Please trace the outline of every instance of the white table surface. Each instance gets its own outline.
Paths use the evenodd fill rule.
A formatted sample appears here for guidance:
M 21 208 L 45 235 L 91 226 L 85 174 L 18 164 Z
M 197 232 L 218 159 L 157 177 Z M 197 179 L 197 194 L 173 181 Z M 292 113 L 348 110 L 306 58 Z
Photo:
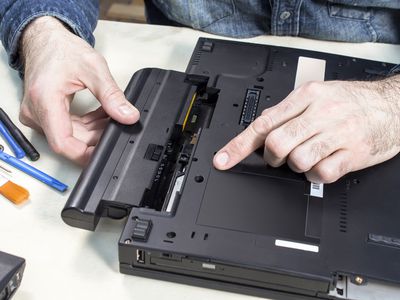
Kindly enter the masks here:
M 131 276 L 120 274 L 118 268 L 117 242 L 123 227 L 123 221 L 102 220 L 95 233 L 69 227 L 61 221 L 60 213 L 81 171 L 79 167 L 52 153 L 49 149 L 44 137 L 21 125 L 18 121 L 18 114 L 22 93 L 22 84 L 16 72 L 8 68 L 5 50 L 0 47 L 0 79 L 1 105 L 38 149 L 42 159 L 32 164 L 71 186 L 67 193 L 61 194 L 20 172 L 13 169 L 13 180 L 29 189 L 31 194 L 30 201 L 21 207 L 15 206 L 0 195 L 0 250 L 24 257 L 27 262 L 23 283 L 15 298 L 16 300 L 35 299 L 172 299 L 251 299 L 252 297 Z M 120 23 L 101 21 L 95 33 L 97 40 L 97 50 L 105 56 L 112 72 L 120 87 L 124 89 L 133 73 L 140 68 L 155 67 L 184 71 L 199 36 L 212 36 L 191 29 Z M 316 50 L 396 63 L 400 63 L 400 46 L 377 44 L 352 44 L 317 41 L 298 38 L 264 36 L 246 40 L 252 42 Z M 75 97 L 74 111 L 82 113 L 97 106 L 96 100 L 87 92 L 82 92 Z

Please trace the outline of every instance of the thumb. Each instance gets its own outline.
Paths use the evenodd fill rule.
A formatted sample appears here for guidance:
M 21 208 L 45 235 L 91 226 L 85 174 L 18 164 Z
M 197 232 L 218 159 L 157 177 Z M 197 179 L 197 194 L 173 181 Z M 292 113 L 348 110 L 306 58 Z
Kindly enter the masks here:
M 104 85 L 99 86 L 98 92 L 94 92 L 94 94 L 101 104 L 105 112 L 113 119 L 123 124 L 131 124 L 136 123 L 139 119 L 140 115 L 138 110 L 127 100 L 124 94 L 111 77 Z
M 118 86 L 112 76 L 106 64 L 99 72 L 92 73 L 85 84 L 101 104 L 105 112 L 113 119 L 123 124 L 129 125 L 137 122 L 140 117 L 140 113 L 126 98 L 123 92 Z

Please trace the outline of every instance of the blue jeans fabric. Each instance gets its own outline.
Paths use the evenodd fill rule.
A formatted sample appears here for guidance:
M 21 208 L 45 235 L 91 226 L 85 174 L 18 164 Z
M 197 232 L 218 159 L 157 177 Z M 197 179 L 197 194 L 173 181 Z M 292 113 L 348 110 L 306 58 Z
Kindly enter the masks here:
M 151 2 L 153 9 L 149 12 L 149 20 L 155 19 L 153 15 L 164 16 L 174 25 L 180 24 L 197 29 L 216 34 L 241 38 L 266 34 L 275 35 L 286 35 L 328 40 L 356 42 L 378 42 L 400 44 L 400 0 L 248 0 L 145 0 Z M 57 17 L 70 27 L 72 31 L 93 45 L 94 41 L 93 32 L 97 22 L 99 7 L 98 0 L 0 0 L 0 36 L 4 46 L 8 53 L 11 66 L 21 71 L 23 67 L 19 59 L 18 51 L 21 34 L 28 23 L 39 16 L 49 15 Z
M 0 0 L 0 38 L 9 56 L 9 60 L 10 66 L 22 72 L 23 67 L 19 55 L 19 47 L 21 35 L 26 26 L 33 20 L 41 16 L 53 16 L 63 21 L 76 34 L 83 38 L 93 46 L 95 42 L 93 32 L 96 26 L 99 12 L 99 5 L 98 0 Z
M 367 1 L 363 0 L 240 0 L 220 0 L 216 1 L 204 0 L 153 0 L 154 4 L 170 19 L 190 27 L 209 32 L 227 36 L 246 37 L 265 34 L 291 36 L 297 36 L 328 40 L 356 42 L 367 42 L 400 43 L 400 1 L 376 0 Z

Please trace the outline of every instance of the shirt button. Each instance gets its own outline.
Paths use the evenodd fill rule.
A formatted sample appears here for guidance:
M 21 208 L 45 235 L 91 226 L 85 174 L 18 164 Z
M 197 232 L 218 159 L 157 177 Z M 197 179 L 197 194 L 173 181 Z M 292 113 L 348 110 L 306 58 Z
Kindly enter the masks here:
M 285 20 L 289 18 L 291 15 L 292 14 L 288 11 L 285 11 L 280 14 L 280 18 L 281 20 Z

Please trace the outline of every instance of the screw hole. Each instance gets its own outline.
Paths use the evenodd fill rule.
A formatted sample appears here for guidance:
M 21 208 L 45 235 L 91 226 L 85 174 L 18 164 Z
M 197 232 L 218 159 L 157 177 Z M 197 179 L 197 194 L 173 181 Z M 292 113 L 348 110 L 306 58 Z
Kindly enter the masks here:
M 270 101 L 271 99 L 271 97 L 269 96 L 267 96 L 265 97 L 266 101 Z
M 192 161 L 197 162 L 198 160 L 198 158 L 194 157 L 193 157 Z
M 176 233 L 174 232 L 169 232 L 165 235 L 169 238 L 175 238 L 176 237 Z
M 120 177 L 116 176 L 111 177 L 114 179 L 112 180 L 116 180 Z
M 262 77 L 258 77 L 256 80 L 259 82 L 263 82 L 264 80 L 264 78 Z
M 148 113 L 148 109 L 144 109 L 143 111 L 144 113 Z
M 233 104 L 234 107 L 238 107 L 239 105 L 236 103 Z
M 130 144 L 134 144 L 134 141 L 132 140 L 129 141 Z
M 204 177 L 202 176 L 195 176 L 195 181 L 198 183 L 200 183 L 204 181 Z
M 204 240 L 207 240 L 208 238 L 208 234 L 207 232 L 204 236 Z

